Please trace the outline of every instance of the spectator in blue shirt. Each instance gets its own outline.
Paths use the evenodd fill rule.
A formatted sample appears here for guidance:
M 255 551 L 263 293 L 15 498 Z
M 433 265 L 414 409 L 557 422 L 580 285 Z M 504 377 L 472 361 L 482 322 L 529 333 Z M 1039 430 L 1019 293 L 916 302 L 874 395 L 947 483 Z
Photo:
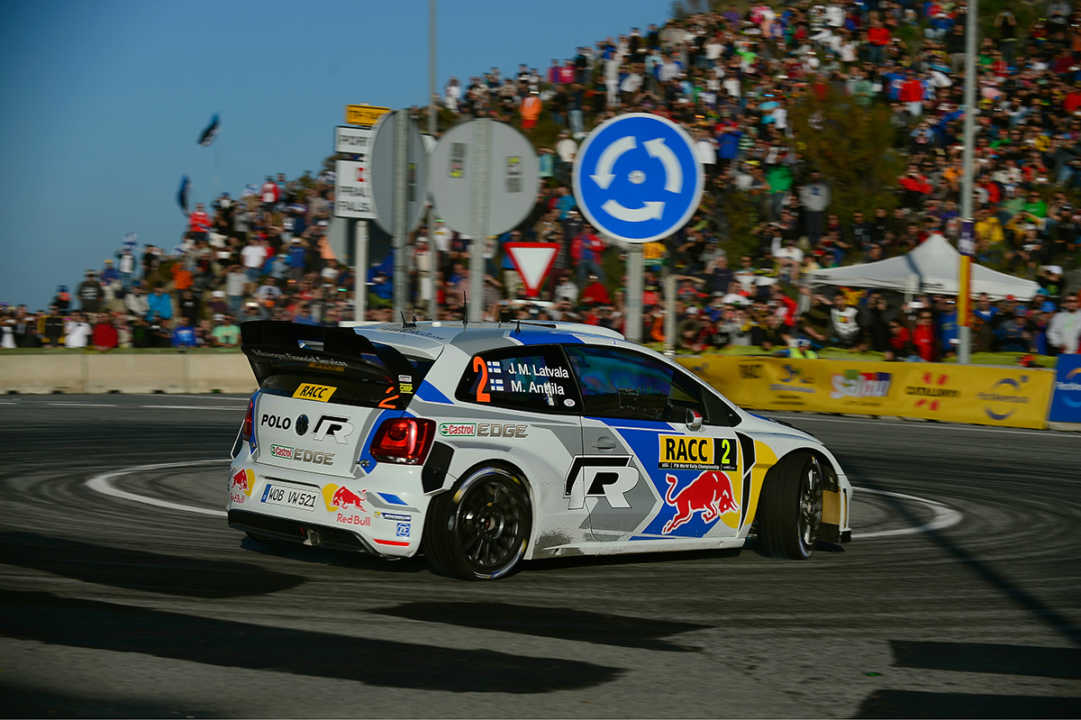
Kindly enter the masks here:
M 555 206 L 560 212 L 559 219 L 563 221 L 567 220 L 568 212 L 576 207 L 576 202 L 574 197 L 566 186 L 561 186 L 559 189 L 560 196 L 556 201 Z
M 173 314 L 172 301 L 168 294 L 163 292 L 161 284 L 155 285 L 153 293 L 147 297 L 147 301 L 149 310 L 147 314 L 147 320 L 152 323 L 158 320 L 168 320 L 172 318 Z
M 181 317 L 172 334 L 172 346 L 176 348 L 193 347 L 197 346 L 196 334 L 194 329 L 191 325 L 187 317 Z
M 101 274 L 101 281 L 104 286 L 110 284 L 116 280 L 120 279 L 120 274 L 114 265 L 112 259 L 105 259 L 105 266 Z

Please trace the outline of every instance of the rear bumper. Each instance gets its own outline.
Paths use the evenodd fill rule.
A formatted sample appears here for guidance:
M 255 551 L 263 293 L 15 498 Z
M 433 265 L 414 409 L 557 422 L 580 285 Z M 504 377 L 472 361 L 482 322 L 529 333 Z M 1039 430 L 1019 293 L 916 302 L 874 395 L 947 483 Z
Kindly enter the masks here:
M 228 510 L 228 523 L 230 527 L 274 540 L 316 547 L 379 555 L 360 535 L 341 529 L 320 525 L 243 510 Z
M 396 466 L 381 462 L 370 475 L 358 470 L 355 478 L 295 470 L 255 462 L 245 447 L 232 462 L 227 480 L 226 507 L 230 527 L 277 540 L 364 553 L 386 557 L 411 557 L 419 551 L 425 515 L 429 500 L 422 487 L 422 468 L 418 466 Z M 294 489 L 316 496 L 308 508 L 274 504 L 271 490 Z

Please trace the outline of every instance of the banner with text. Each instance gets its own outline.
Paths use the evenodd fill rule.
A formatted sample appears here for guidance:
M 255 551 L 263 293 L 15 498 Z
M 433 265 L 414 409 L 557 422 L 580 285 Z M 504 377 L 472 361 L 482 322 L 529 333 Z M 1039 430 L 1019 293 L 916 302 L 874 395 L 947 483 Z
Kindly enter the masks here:
M 1081 423 L 1081 354 L 1062 354 L 1057 358 L 1055 385 L 1049 417 L 1051 422 Z
M 953 422 L 1031 428 L 1046 428 L 1047 412 L 1054 383 L 1054 373 L 1049 370 L 958 365 L 933 363 L 857 362 L 760 357 L 697 356 L 678 360 L 737 404 L 748 409 L 759 409 L 899 416 Z

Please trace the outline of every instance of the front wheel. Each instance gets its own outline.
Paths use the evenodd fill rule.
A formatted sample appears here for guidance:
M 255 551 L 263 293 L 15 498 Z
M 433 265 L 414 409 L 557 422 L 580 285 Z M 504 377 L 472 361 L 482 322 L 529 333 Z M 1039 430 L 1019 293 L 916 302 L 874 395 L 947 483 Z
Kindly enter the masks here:
M 762 549 L 766 554 L 796 559 L 809 559 L 813 553 L 822 513 L 822 494 L 825 475 L 820 461 L 817 456 L 806 454 L 798 454 L 785 457 L 772 471 L 764 489 L 759 514 L 759 541 Z
M 432 569 L 440 574 L 467 579 L 491 580 L 504 576 L 513 570 L 525 553 L 531 529 L 531 510 L 528 492 L 522 479 L 501 468 L 483 468 L 467 476 L 452 490 L 434 497 L 429 507 L 424 532 L 424 553 Z

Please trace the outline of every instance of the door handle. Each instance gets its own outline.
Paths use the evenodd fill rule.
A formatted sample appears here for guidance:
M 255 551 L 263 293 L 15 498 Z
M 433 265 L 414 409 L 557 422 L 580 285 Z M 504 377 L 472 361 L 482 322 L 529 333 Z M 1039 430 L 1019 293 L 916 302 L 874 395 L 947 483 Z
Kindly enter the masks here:
M 602 437 L 594 440 L 593 447 L 600 450 L 615 450 L 617 446 L 613 440 L 607 437 Z

